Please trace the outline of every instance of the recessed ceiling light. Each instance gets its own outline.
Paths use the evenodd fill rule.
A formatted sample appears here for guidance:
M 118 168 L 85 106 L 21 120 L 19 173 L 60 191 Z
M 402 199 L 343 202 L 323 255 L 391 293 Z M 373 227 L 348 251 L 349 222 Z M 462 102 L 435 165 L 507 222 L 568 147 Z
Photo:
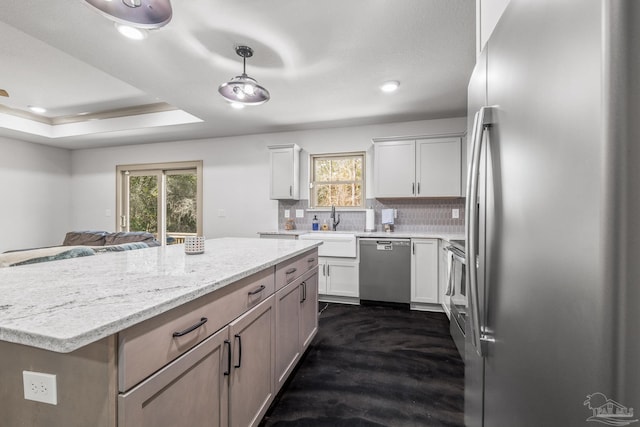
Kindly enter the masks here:
M 387 81 L 380 86 L 380 89 L 384 92 L 388 93 L 393 92 L 397 90 L 401 82 L 397 81 Z
M 237 109 L 239 110 L 244 108 L 245 107 L 244 104 L 237 102 L 233 102 L 230 104 L 232 108 Z
M 147 38 L 147 31 L 143 29 L 119 23 L 114 23 L 115 26 L 119 33 L 125 37 L 134 40 L 142 40 Z
M 38 114 L 42 114 L 46 112 L 47 110 L 44 108 L 36 106 L 33 106 L 29 105 L 28 108 L 31 111 Z

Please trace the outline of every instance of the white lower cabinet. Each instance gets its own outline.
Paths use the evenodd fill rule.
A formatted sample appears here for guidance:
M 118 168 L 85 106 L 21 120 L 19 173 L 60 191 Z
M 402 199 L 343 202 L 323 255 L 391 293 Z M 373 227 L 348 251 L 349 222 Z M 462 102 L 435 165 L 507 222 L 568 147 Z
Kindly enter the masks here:
M 344 297 L 351 297 L 355 298 L 359 297 L 359 260 L 355 259 L 354 260 L 342 258 L 323 257 L 319 257 L 319 294 L 326 295 Z
M 438 305 L 439 301 L 438 271 L 439 261 L 438 255 L 439 239 L 412 239 L 411 278 L 411 303 L 432 304 Z

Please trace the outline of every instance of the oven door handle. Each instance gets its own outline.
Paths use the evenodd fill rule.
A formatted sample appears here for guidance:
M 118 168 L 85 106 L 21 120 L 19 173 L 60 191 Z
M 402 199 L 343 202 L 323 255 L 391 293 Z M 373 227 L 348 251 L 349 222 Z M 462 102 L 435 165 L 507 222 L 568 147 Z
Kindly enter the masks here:
M 466 264 L 466 259 L 463 257 L 462 257 L 454 252 L 453 251 L 449 251 L 451 255 L 452 255 L 455 260 L 455 261 L 459 262 L 464 265 Z

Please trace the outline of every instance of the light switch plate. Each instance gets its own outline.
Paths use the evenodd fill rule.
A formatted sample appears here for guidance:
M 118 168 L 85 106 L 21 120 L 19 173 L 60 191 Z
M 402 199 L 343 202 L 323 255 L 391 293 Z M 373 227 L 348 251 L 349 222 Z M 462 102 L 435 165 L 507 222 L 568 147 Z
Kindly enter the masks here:
M 296 214 L 296 218 L 304 218 L 304 210 L 302 209 L 296 209 L 295 214 Z
M 284 218 L 290 218 L 290 211 L 291 210 L 288 209 L 284 210 Z
M 452 209 L 452 218 L 454 219 L 458 219 L 459 217 L 459 209 Z

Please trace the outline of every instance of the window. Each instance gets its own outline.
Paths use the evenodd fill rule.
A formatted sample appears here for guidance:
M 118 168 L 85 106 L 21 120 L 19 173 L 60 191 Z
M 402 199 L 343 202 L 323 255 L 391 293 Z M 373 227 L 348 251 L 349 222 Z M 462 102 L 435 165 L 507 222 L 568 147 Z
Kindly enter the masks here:
M 186 235 L 202 235 L 202 161 L 155 164 L 121 165 L 117 167 L 117 209 L 119 216 L 118 231 L 146 231 L 154 234 L 159 241 L 169 244 L 183 242 Z
M 337 154 L 312 155 L 310 165 L 311 172 L 310 177 L 310 206 L 315 207 L 324 207 L 365 208 L 365 202 L 364 173 L 365 153 L 342 153 Z

